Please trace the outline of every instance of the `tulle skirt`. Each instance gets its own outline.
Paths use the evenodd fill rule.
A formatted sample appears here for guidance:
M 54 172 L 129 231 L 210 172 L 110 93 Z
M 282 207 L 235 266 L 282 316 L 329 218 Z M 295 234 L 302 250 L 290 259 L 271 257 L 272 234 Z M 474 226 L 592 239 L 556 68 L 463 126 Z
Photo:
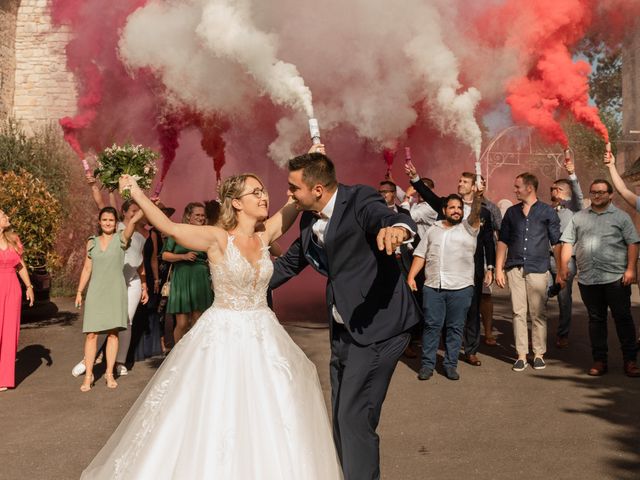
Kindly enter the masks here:
M 242 312 L 213 307 L 205 312 L 194 327 L 174 348 L 106 444 L 83 473 L 81 479 L 226 479 L 248 480 L 259 479 L 326 480 L 343 478 L 332 439 L 329 420 L 315 366 L 292 340 L 268 308 Z

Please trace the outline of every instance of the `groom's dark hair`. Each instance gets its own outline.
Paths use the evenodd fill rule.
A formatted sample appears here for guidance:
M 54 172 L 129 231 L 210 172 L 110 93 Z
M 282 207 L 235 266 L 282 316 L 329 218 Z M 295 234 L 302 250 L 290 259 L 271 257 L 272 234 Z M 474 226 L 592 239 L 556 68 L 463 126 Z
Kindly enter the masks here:
M 331 189 L 337 186 L 337 182 L 334 164 L 326 155 L 316 152 L 299 155 L 289 160 L 288 165 L 288 171 L 295 171 L 302 170 L 302 178 L 305 184 L 310 187 L 319 184 Z

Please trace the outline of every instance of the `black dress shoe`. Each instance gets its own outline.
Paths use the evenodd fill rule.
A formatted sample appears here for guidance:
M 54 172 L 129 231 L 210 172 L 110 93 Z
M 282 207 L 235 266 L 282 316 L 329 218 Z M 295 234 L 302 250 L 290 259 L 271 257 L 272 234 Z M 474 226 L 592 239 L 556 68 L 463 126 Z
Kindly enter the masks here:
M 450 367 L 445 367 L 444 370 L 445 375 L 448 379 L 453 380 L 459 380 L 460 377 L 458 373 L 456 368 Z

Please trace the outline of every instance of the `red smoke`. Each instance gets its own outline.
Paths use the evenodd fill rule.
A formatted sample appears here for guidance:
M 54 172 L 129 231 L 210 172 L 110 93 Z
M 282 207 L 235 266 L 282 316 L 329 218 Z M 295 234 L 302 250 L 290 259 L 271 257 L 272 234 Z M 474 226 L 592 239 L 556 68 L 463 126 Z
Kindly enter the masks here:
M 93 64 L 89 64 L 83 67 L 73 65 L 72 56 L 68 56 L 68 64 L 70 69 L 76 72 L 83 71 L 82 77 L 84 81 L 80 86 L 78 98 L 78 113 L 73 117 L 65 117 L 60 119 L 59 122 L 63 130 L 65 139 L 76 153 L 81 160 L 85 156 L 78 138 L 78 133 L 86 128 L 94 121 L 101 98 L 101 78 L 98 68 Z
M 184 128 L 187 122 L 185 112 L 169 111 L 159 118 L 156 126 L 156 130 L 158 137 L 158 141 L 160 145 L 160 152 L 163 160 L 160 172 L 160 182 L 163 182 L 175 158 L 177 150 L 179 146 L 179 137 L 180 133 Z
M 226 162 L 225 153 L 225 148 L 226 144 L 223 138 L 223 134 L 229 130 L 230 126 L 229 122 L 214 115 L 199 118 L 198 126 L 202 135 L 201 145 L 203 149 L 212 160 L 217 182 L 221 182 L 221 171 Z
M 572 114 L 576 120 L 596 131 L 607 142 L 608 133 L 594 106 L 589 105 L 588 78 L 592 68 L 585 61 L 573 61 L 571 50 L 585 35 L 593 22 L 593 11 L 597 4 L 596 0 L 508 0 L 505 4 L 487 13 L 481 20 L 490 26 L 483 31 L 490 44 L 513 48 L 520 57 L 520 61 L 530 67 L 526 76 L 511 79 L 507 86 L 507 102 L 510 106 L 515 121 L 532 125 L 550 142 L 558 142 L 565 147 L 569 144 L 566 135 L 559 123 L 563 115 Z

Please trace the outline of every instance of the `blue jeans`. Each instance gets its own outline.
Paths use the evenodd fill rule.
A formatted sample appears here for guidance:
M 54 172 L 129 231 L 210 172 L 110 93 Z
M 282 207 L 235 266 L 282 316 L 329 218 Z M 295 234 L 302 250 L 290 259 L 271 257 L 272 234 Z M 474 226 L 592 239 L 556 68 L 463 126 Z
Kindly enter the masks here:
M 473 285 L 459 290 L 440 290 L 425 286 L 423 290 L 423 302 L 425 314 L 423 337 L 422 366 L 431 370 L 435 369 L 437 350 L 441 333 L 444 327 L 445 333 L 445 356 L 443 364 L 444 368 L 456 368 L 460 349 L 462 342 L 462 335 L 467 314 L 470 307 L 473 295 Z
M 566 286 L 559 293 L 557 297 L 559 308 L 559 316 L 557 336 L 560 337 L 568 337 L 569 333 L 572 314 L 572 291 L 573 281 L 576 274 L 576 267 L 575 258 L 572 256 L 568 264 L 569 268 L 569 273 L 566 282 Z M 557 270 L 555 262 L 555 257 L 550 256 L 551 266 L 550 270 L 552 275 L 551 283 L 555 282 L 555 278 L 557 274 Z

